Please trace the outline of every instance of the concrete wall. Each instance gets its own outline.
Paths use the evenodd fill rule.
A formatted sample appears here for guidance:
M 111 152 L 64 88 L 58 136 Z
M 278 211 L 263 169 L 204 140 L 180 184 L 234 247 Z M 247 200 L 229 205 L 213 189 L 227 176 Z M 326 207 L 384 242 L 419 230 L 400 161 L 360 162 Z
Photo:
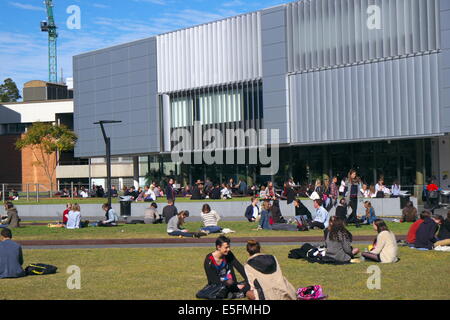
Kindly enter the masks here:
M 23 205 L 17 206 L 19 215 L 23 219 L 28 219 L 50 217 L 53 219 L 61 219 L 65 207 L 62 203 L 61 205 Z M 212 209 L 216 210 L 222 217 L 234 220 L 244 220 L 244 214 L 249 202 L 231 201 L 227 201 L 210 203 Z M 376 212 L 377 216 L 401 216 L 400 203 L 400 199 L 372 199 L 371 202 Z M 81 213 L 83 218 L 95 218 L 99 219 L 105 216 L 100 204 L 83 204 L 81 207 Z M 176 205 L 178 210 L 189 210 L 191 217 L 196 218 L 200 217 L 201 208 L 204 202 L 196 202 L 181 202 Z M 138 218 L 143 216 L 145 208 L 149 206 L 149 203 L 132 203 L 132 217 Z M 283 216 L 288 217 L 294 216 L 294 209 L 293 204 L 288 205 L 284 201 L 280 203 L 280 208 Z M 303 201 L 314 216 L 314 210 L 312 201 Z M 358 206 L 358 215 L 364 215 L 364 210 L 362 199 Z M 120 214 L 120 204 L 112 204 L 115 211 Z M 158 210 L 161 214 L 164 204 L 159 204 Z M 411 199 L 417 208 L 417 198 L 411 198 Z M 334 215 L 334 208 L 330 213 Z

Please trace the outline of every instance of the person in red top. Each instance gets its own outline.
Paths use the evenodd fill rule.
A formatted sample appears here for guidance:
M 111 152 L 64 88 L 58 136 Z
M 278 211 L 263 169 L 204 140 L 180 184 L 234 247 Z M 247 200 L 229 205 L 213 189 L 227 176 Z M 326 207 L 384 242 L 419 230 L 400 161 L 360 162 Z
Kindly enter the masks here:
M 72 204 L 71 203 L 67 203 L 66 206 L 66 208 L 63 213 L 63 224 L 66 225 L 68 220 L 68 215 L 72 208 Z
M 425 210 L 420 214 L 420 219 L 413 223 L 410 228 L 407 235 L 407 239 L 406 242 L 411 245 L 414 245 L 416 240 L 416 235 L 417 231 L 422 223 L 424 222 L 424 219 L 428 217 L 428 218 L 431 217 L 431 213 L 429 211 Z

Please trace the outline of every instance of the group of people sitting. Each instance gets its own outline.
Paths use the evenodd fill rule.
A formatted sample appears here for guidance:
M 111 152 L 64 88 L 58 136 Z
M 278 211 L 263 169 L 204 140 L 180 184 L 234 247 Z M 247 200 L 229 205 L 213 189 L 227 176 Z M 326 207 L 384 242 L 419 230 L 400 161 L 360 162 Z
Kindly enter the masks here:
M 66 208 L 63 213 L 62 224 L 57 225 L 62 226 L 68 229 L 75 229 L 84 228 L 89 226 L 93 226 L 108 227 L 117 226 L 119 218 L 112 207 L 108 203 L 102 204 L 102 210 L 105 211 L 105 219 L 91 224 L 88 220 L 82 221 L 80 205 L 76 203 L 67 203 Z
M 242 298 L 246 297 L 251 300 L 296 300 L 297 298 L 295 289 L 283 275 L 279 264 L 276 258 L 272 255 L 265 254 L 261 252 L 261 246 L 259 242 L 252 240 L 247 243 L 246 247 L 249 257 L 245 266 L 242 265 L 231 250 L 231 240 L 225 236 L 219 236 L 215 242 L 215 250 L 206 256 L 204 262 L 204 268 L 208 283 L 208 285 L 224 285 L 232 298 Z M 236 269 L 243 278 L 243 282 L 238 282 L 235 271 Z
M 446 219 L 438 215 L 433 215 L 429 210 L 425 210 L 420 213 L 420 218 L 412 224 L 408 232 L 406 243 L 409 247 L 421 250 L 432 250 L 439 247 L 446 247 L 450 246 L 450 210 L 448 213 Z

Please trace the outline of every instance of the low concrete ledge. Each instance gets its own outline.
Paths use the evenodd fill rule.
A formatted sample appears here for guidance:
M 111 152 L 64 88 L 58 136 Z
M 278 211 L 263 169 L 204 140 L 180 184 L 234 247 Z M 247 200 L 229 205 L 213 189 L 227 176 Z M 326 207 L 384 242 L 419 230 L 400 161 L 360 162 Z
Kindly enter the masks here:
M 358 215 L 365 215 L 365 209 L 363 205 L 365 200 L 371 201 L 373 207 L 378 217 L 401 217 L 400 198 L 366 199 L 360 198 L 358 204 Z M 64 204 L 52 205 L 43 204 L 41 205 L 17 205 L 19 216 L 28 218 L 53 217 L 53 219 L 61 219 L 65 206 Z M 244 201 L 224 201 L 210 203 L 212 209 L 216 211 L 225 218 L 236 218 L 243 219 L 246 207 L 251 203 Z M 83 218 L 88 218 L 101 219 L 106 215 L 99 204 L 81 204 L 81 214 Z M 188 210 L 191 216 L 199 219 L 203 203 L 209 203 L 206 199 L 204 202 L 180 202 L 175 204 L 179 210 Z M 145 210 L 151 203 L 141 203 L 133 202 L 131 205 L 131 218 L 142 218 Z M 295 212 L 293 204 L 287 205 L 287 201 L 280 201 L 280 208 L 283 216 L 287 217 L 294 216 Z M 313 200 L 302 201 L 312 214 L 314 214 Z M 114 210 L 120 215 L 120 204 L 113 204 Z M 158 211 L 161 213 L 165 204 L 159 204 Z M 416 207 L 417 207 L 417 198 L 410 197 Z M 335 207 L 329 212 L 334 216 Z

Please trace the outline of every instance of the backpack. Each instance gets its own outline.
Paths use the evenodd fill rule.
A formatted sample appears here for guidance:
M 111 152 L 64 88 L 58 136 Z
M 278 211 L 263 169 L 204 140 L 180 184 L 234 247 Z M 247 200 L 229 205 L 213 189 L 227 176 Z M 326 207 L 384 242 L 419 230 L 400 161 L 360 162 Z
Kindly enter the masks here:
M 303 288 L 299 288 L 297 291 L 297 299 L 300 300 L 322 300 L 327 298 L 327 296 L 323 294 L 322 286 L 318 285 L 313 285 L 315 286 L 310 286 Z
M 25 268 L 25 273 L 28 275 L 40 275 L 55 274 L 57 270 L 56 266 L 39 263 L 33 263 L 35 264 L 31 264 Z

